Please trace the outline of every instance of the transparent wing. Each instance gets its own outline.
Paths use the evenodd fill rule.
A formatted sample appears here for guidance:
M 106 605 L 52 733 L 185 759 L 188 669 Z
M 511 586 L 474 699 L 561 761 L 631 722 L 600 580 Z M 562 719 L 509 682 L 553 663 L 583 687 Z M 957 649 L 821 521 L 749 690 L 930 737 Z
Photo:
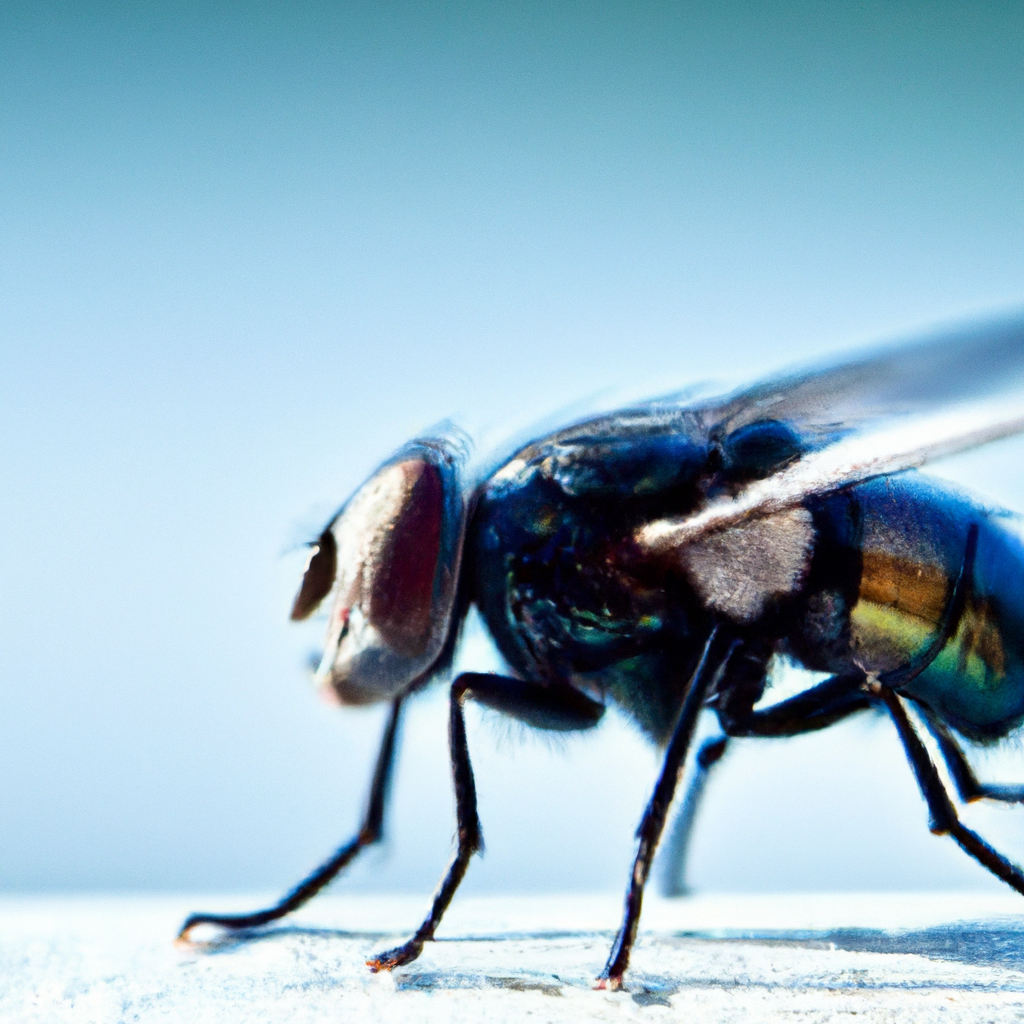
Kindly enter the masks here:
M 1024 387 L 1024 316 L 947 332 L 906 345 L 878 349 L 839 365 L 819 367 L 767 381 L 725 397 L 691 407 L 712 433 L 724 433 L 758 421 L 775 418 L 795 426 L 810 446 L 818 448 L 894 415 L 921 414 L 956 403 L 998 394 Z
M 712 433 L 722 434 L 754 422 L 777 419 L 797 427 L 810 447 L 806 454 L 770 477 L 753 482 L 733 497 L 716 499 L 688 516 L 663 518 L 639 527 L 635 538 L 642 549 L 661 553 L 744 521 L 786 512 L 810 495 L 825 493 L 877 476 L 918 467 L 927 462 L 1024 431 L 1024 320 L 1013 320 L 948 335 L 904 347 L 880 351 L 844 365 L 781 378 L 692 410 Z

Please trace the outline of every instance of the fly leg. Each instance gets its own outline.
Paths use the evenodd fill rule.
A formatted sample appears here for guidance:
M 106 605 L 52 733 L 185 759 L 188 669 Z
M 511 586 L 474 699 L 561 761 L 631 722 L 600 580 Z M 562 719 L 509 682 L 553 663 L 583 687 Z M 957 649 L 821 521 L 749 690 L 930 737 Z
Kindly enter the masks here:
M 476 788 L 467 743 L 463 706 L 466 696 L 537 727 L 562 731 L 589 728 L 597 724 L 604 710 L 603 706 L 565 683 L 544 684 L 487 674 L 465 673 L 453 682 L 450 695 L 449 744 L 456 802 L 457 847 L 446 873 L 434 897 L 430 912 L 411 939 L 402 945 L 381 953 L 366 962 L 372 971 L 390 970 L 411 962 L 419 956 L 425 942 L 430 941 L 465 874 L 472 855 L 483 848 L 482 831 L 477 812 Z
M 960 797 L 967 804 L 984 798 L 1008 803 L 1024 803 L 1024 786 L 999 785 L 980 782 L 976 777 L 962 750 L 945 725 L 927 707 L 919 706 L 921 714 L 929 730 L 935 739 Z
M 868 677 L 860 671 L 833 677 L 796 696 L 755 712 L 751 696 L 761 692 L 757 686 L 731 690 L 729 676 L 719 689 L 716 711 L 725 737 L 709 740 L 697 755 L 697 769 L 672 832 L 664 886 L 665 895 L 681 895 L 687 890 L 684 881 L 687 850 L 697 812 L 712 766 L 722 758 L 728 737 L 789 737 L 826 728 L 854 713 L 878 705 L 878 699 L 864 689 Z M 972 523 L 968 531 L 961 567 L 937 631 L 928 646 L 907 664 L 880 676 L 879 682 L 894 688 L 906 685 L 926 670 L 958 631 L 969 594 L 978 541 L 978 526 Z M 924 718 L 936 738 L 962 798 L 967 801 L 984 798 L 1024 803 L 1024 787 L 993 786 L 978 783 L 958 746 L 941 723 L 923 706 Z
M 665 866 L 661 880 L 661 891 L 664 896 L 684 896 L 690 891 L 685 879 L 688 851 L 698 810 L 702 802 L 710 772 L 726 752 L 728 739 L 725 735 L 704 741 L 695 758 L 695 770 L 679 811 L 674 820 L 663 856 Z
M 272 907 L 246 915 L 226 915 L 194 914 L 188 917 L 178 935 L 178 940 L 187 940 L 191 930 L 200 925 L 209 924 L 230 930 L 256 928 L 276 920 L 299 908 L 329 884 L 355 857 L 363 848 L 379 841 L 383 833 L 383 819 L 393 766 L 396 739 L 403 697 L 399 697 L 393 703 L 380 748 L 372 781 L 366 813 L 362 824 L 355 837 Z
M 856 712 L 867 709 L 877 702 L 864 690 L 865 674 L 858 672 L 845 675 L 837 675 L 795 696 L 763 709 L 719 708 L 718 713 L 723 731 L 730 737 L 790 737 L 820 730 L 832 725 Z
M 694 825 L 711 771 L 724 755 L 730 738 L 747 737 L 789 737 L 823 729 L 856 712 L 871 707 L 874 701 L 863 689 L 864 675 L 858 673 L 831 678 L 803 693 L 764 709 L 754 711 L 748 701 L 740 705 L 724 699 L 716 709 L 724 735 L 706 741 L 699 750 L 696 759 L 696 769 L 673 828 L 666 851 L 662 890 L 668 896 L 684 895 L 688 890 L 685 881 L 686 862 Z M 727 677 L 722 692 L 729 690 Z
M 620 989 L 637 931 L 645 884 L 666 817 L 700 712 L 709 693 L 718 681 L 733 651 L 735 643 L 720 626 L 716 626 L 705 645 L 701 658 L 692 676 L 665 755 L 662 771 L 637 831 L 638 846 L 625 903 L 624 917 L 606 965 L 597 982 L 597 988 Z
M 712 769 L 722 758 L 729 743 L 726 735 L 704 741 L 694 759 L 694 769 L 670 830 L 664 852 L 661 857 L 660 888 L 664 896 L 680 896 L 689 891 L 685 879 L 688 850 L 697 817 Z M 704 705 L 717 710 L 733 706 L 752 707 L 764 691 L 767 664 L 771 656 L 771 646 L 756 641 L 743 643 L 733 650 L 720 679 Z
M 482 832 L 478 816 L 475 784 L 467 744 L 463 706 L 465 691 L 457 678 L 451 689 L 449 723 L 449 744 L 456 802 L 457 824 L 457 848 L 443 880 L 435 895 L 430 913 L 412 938 L 402 945 L 386 951 L 366 962 L 373 971 L 389 970 L 415 960 L 419 955 L 425 942 L 433 938 L 434 932 L 466 872 L 470 858 L 483 846 Z
M 759 711 L 754 711 L 754 704 L 764 690 L 764 675 L 766 658 L 762 656 L 759 671 L 757 651 L 741 651 L 731 658 L 723 680 L 712 700 L 724 735 L 706 741 L 697 753 L 695 770 L 673 828 L 665 854 L 661 891 L 667 896 L 682 896 L 686 891 L 686 860 L 694 823 L 712 770 L 725 753 L 729 736 L 793 736 L 823 728 L 871 705 L 871 699 L 861 688 L 864 681 L 863 673 L 834 677 L 796 696 Z
M 930 817 L 929 829 L 935 835 L 951 835 L 962 849 L 998 877 L 1020 893 L 1024 894 L 1024 872 L 960 822 L 935 766 L 909 718 L 900 698 L 894 690 L 887 686 L 876 683 L 871 685 L 875 693 L 885 705 L 896 726 L 907 757 L 913 770 L 920 790 L 927 803 Z

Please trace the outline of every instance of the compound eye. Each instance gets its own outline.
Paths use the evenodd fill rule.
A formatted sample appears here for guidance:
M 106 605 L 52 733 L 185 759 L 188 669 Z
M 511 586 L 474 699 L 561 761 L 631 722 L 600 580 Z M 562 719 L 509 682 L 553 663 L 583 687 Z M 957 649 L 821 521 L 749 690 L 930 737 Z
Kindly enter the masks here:
M 367 703 L 391 698 L 432 666 L 439 656 L 451 624 L 459 564 L 465 508 L 460 488 L 458 455 L 440 442 L 415 442 L 379 469 L 353 496 L 329 528 L 338 547 L 329 568 L 336 579 L 334 603 L 323 660 L 317 678 L 330 686 L 342 704 Z M 314 573 L 313 562 L 328 550 L 326 544 L 313 558 L 295 608 L 305 610 L 307 583 L 311 599 L 319 599 L 327 584 L 328 570 Z
M 332 530 L 327 527 L 312 546 L 313 550 L 307 563 L 302 582 L 293 604 L 290 615 L 291 620 L 300 621 L 312 614 L 331 590 L 335 580 L 337 565 L 337 546 Z
M 368 620 L 391 650 L 408 658 L 421 655 L 429 643 L 432 627 L 434 587 L 441 552 L 444 499 L 441 473 L 438 467 L 420 459 L 399 463 L 401 506 L 380 532 L 369 578 Z

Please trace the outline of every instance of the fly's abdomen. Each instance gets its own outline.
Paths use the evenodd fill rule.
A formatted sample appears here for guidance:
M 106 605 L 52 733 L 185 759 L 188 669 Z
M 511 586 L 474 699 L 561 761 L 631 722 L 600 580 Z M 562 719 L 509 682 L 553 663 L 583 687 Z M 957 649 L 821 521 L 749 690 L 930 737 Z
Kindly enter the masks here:
M 978 524 L 978 542 L 965 608 L 955 635 L 925 671 L 903 689 L 926 704 L 961 731 L 976 739 L 1001 737 L 1024 716 L 1024 547 L 1012 528 L 1013 521 L 980 508 L 953 489 L 911 473 L 874 481 L 856 488 L 852 494 L 859 509 L 862 568 L 858 594 L 848 616 L 852 660 L 868 672 L 882 672 L 903 666 L 925 651 L 939 629 L 964 562 L 969 527 Z

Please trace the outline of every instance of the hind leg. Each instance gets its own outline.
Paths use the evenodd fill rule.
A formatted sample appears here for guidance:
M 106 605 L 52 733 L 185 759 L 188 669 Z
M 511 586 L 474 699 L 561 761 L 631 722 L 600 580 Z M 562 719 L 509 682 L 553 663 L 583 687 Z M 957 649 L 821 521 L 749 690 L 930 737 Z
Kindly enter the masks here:
M 1002 785 L 979 782 L 965 755 L 949 730 L 929 708 L 919 705 L 921 715 L 929 731 L 935 739 L 961 799 L 968 803 L 983 799 L 1012 803 L 1024 803 L 1024 786 Z
M 930 817 L 929 828 L 936 835 L 950 834 L 961 848 L 990 871 L 1017 891 L 1024 894 L 1024 872 L 960 822 L 935 766 L 909 718 L 899 696 L 889 687 L 875 683 L 875 692 L 887 709 L 895 724 L 908 759 L 914 772 L 920 790 L 927 803 Z

